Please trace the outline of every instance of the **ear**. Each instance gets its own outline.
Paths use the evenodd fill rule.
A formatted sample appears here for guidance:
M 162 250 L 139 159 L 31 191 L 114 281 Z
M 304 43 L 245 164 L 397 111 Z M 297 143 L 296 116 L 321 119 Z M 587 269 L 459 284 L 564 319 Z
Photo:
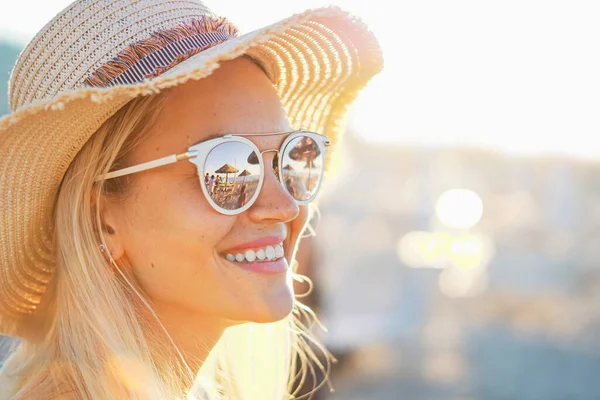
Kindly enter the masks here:
M 108 201 L 104 201 L 100 211 L 101 225 L 102 233 L 103 235 L 110 254 L 115 261 L 119 260 L 124 255 L 125 251 L 123 239 L 123 226 L 118 222 L 124 220 L 119 218 L 119 210 L 117 205 L 109 203 Z

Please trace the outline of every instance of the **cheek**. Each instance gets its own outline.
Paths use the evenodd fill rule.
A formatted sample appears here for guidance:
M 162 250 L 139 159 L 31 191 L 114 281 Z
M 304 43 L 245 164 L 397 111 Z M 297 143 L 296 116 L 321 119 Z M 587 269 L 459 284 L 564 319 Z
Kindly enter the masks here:
M 146 275 L 162 277 L 161 271 L 171 271 L 176 266 L 181 272 L 213 256 L 215 246 L 230 232 L 235 219 L 215 213 L 205 200 L 199 187 L 191 188 L 183 183 L 170 182 L 150 183 L 146 186 L 142 186 L 136 194 L 129 208 L 130 215 L 127 232 L 125 251 L 137 275 L 141 277 Z
M 135 219 L 135 226 L 150 231 L 160 231 L 164 233 L 198 233 L 211 230 L 206 227 L 213 226 L 221 216 L 214 212 L 204 198 L 198 183 L 194 181 L 192 185 L 188 180 L 175 179 L 170 182 L 166 181 L 152 181 L 137 192 L 130 208 L 131 213 Z

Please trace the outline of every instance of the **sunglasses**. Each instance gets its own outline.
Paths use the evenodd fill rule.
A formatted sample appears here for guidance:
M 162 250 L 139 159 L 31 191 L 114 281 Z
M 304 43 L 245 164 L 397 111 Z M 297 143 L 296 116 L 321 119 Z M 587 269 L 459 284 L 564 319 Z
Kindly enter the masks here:
M 283 187 L 299 205 L 308 204 L 315 198 L 320 188 L 324 172 L 325 153 L 330 145 L 328 138 L 320 134 L 304 130 L 298 130 L 289 132 L 279 132 L 252 134 L 229 134 L 193 145 L 184 153 L 172 155 L 126 168 L 110 172 L 95 178 L 96 182 L 115 178 L 155 168 L 184 160 L 188 160 L 196 165 L 201 187 L 208 202 L 217 211 L 226 215 L 235 215 L 246 211 L 256 200 L 264 183 L 265 169 L 262 155 L 269 152 L 275 152 L 273 167 Z M 260 151 L 257 147 L 247 136 L 271 136 L 274 135 L 288 135 L 280 149 Z

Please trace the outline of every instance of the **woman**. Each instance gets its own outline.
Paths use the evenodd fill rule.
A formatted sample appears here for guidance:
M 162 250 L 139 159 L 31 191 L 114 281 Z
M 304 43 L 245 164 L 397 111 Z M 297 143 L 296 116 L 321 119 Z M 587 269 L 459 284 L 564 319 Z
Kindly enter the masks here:
M 211 196 L 214 195 L 215 191 L 215 186 L 217 182 L 214 176 L 215 175 L 211 175 L 209 187 L 209 193 Z
M 0 371 L 0 399 L 288 399 L 313 367 L 304 328 L 294 317 L 310 311 L 295 299 L 292 286 L 295 251 L 309 218 L 309 204 L 317 194 L 319 183 L 308 199 L 295 199 L 277 173 L 294 148 L 308 138 L 318 143 L 322 158 L 337 141 L 346 108 L 366 82 L 381 69 L 381 56 L 375 38 L 360 22 L 335 7 L 310 11 L 242 36 L 226 19 L 216 17 L 201 3 L 188 0 L 78 0 L 50 21 L 20 55 L 10 80 L 11 114 L 0 120 L 0 333 L 22 338 Z M 234 174 L 247 169 L 248 200 L 242 207 L 212 198 L 202 178 L 222 167 Z

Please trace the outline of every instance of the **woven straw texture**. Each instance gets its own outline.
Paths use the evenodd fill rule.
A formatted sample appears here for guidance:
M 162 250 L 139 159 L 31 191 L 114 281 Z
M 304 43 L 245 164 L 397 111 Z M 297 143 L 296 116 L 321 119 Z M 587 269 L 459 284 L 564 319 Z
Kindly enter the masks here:
M 28 45 L 15 65 L 9 85 L 9 95 L 12 113 L 0 120 L 0 333 L 19 336 L 22 324 L 33 316 L 55 269 L 52 211 L 61 179 L 76 154 L 101 124 L 131 99 L 210 75 L 222 61 L 248 54 L 264 67 L 277 89 L 292 125 L 324 133 L 335 143 L 341 133 L 346 109 L 371 77 L 382 69 L 382 56 L 376 39 L 361 21 L 334 7 L 310 10 L 253 32 L 224 41 L 187 58 L 160 75 L 135 84 L 104 87 L 89 87 L 85 80 L 129 46 L 146 39 L 152 34 L 213 15 L 202 3 L 192 0 L 78 0 L 49 22 Z

